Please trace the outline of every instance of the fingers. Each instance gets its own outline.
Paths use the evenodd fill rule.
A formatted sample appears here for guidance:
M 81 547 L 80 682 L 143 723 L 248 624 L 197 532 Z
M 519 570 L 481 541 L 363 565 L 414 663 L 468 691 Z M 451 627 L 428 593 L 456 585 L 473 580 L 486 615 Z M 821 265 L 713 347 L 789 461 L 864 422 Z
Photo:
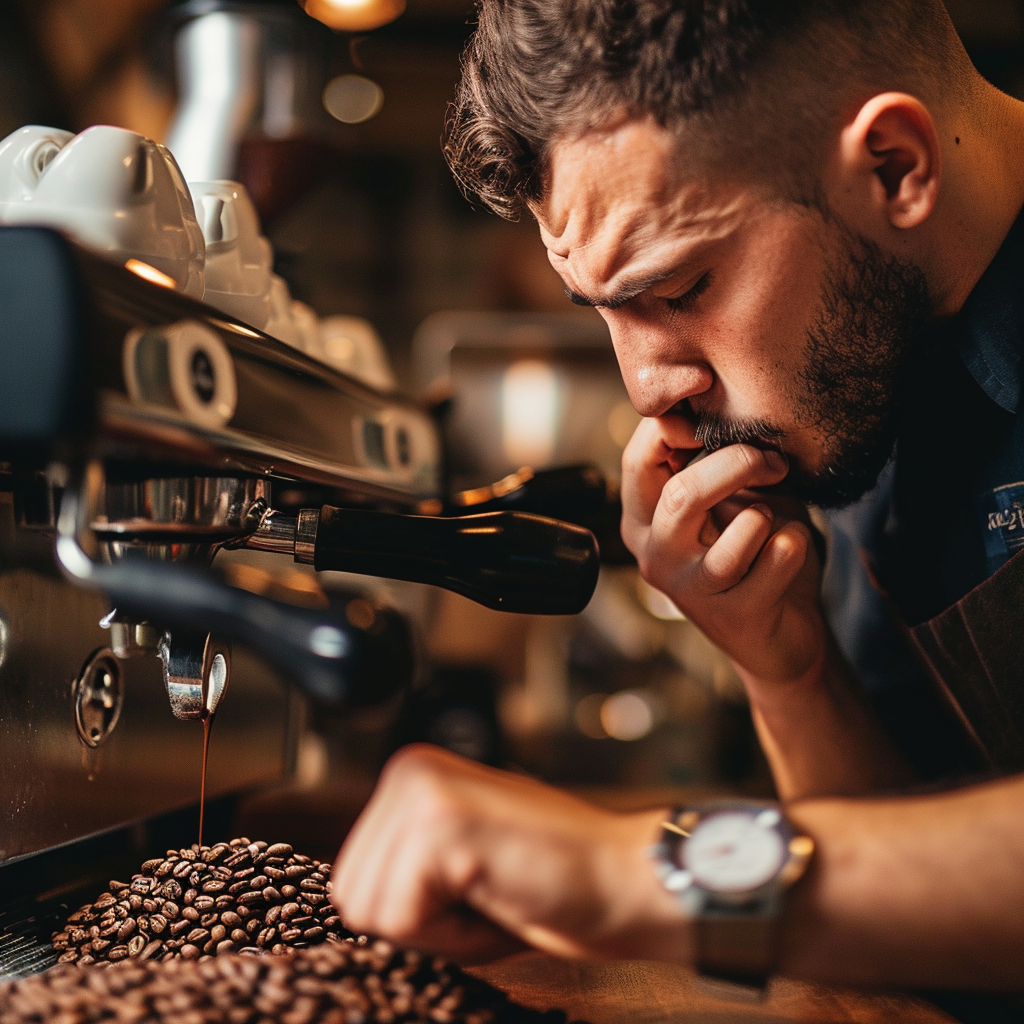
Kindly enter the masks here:
M 737 515 L 706 553 L 701 568 L 708 593 L 717 594 L 732 588 L 742 580 L 770 537 L 773 526 L 773 516 L 770 508 L 762 503 L 749 507 Z
M 812 541 L 808 527 L 793 520 L 777 531 L 767 542 L 747 577 L 748 596 L 760 606 L 771 607 L 780 601 L 792 585 L 805 564 Z
M 771 486 L 780 482 L 788 471 L 788 463 L 784 456 L 772 450 L 760 450 L 747 445 L 733 445 L 708 455 L 672 478 L 664 488 L 655 515 L 671 521 L 691 521 L 701 518 L 715 506 L 727 500 L 741 490 Z
M 650 523 L 666 482 L 685 465 L 700 450 L 700 446 L 693 436 L 693 427 L 683 416 L 674 415 L 657 418 L 643 419 L 623 453 L 622 492 L 624 519 L 645 525 Z

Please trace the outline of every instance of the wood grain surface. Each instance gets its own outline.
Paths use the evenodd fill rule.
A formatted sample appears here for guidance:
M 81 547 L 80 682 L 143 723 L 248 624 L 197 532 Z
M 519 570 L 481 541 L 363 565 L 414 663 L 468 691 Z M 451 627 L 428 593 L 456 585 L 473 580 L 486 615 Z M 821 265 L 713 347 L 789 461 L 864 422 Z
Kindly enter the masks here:
M 691 971 L 671 965 L 646 961 L 606 963 L 562 960 L 540 953 L 525 952 L 471 972 L 504 990 L 516 1001 L 539 1010 L 562 1009 L 573 1019 L 596 1024 L 725 1024 L 806 1022 L 820 1024 L 950 1024 L 952 1018 L 924 1002 L 907 996 L 872 994 L 808 985 L 782 979 L 774 980 L 764 1001 L 755 1004 L 721 999 L 705 990 Z

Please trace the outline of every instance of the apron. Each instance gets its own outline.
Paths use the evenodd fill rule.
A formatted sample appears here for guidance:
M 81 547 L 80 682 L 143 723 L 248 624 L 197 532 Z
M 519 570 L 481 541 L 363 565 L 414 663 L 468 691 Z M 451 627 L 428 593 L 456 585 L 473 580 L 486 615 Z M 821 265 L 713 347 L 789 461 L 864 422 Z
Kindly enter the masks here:
M 988 579 L 936 617 L 910 629 L 913 643 L 968 733 L 990 766 L 1001 775 L 1024 771 L 1024 628 L 1014 626 L 1024 602 L 1024 549 L 1013 556 Z

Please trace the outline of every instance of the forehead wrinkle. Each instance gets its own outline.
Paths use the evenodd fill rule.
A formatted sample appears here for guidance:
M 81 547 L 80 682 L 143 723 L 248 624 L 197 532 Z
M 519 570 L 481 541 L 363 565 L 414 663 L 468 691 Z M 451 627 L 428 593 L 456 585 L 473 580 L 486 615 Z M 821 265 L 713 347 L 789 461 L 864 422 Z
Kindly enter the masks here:
M 612 294 L 638 281 L 663 279 L 694 256 L 700 249 L 732 233 L 741 218 L 744 204 L 737 198 L 720 208 L 704 208 L 692 214 L 665 218 L 647 215 L 649 211 L 637 211 L 620 226 L 606 220 L 596 234 L 582 244 L 572 247 L 564 258 L 564 264 L 584 294 Z
M 696 245 L 721 238 L 734 230 L 750 198 L 737 183 L 708 177 L 683 163 L 677 139 L 652 123 L 634 121 L 557 145 L 551 155 L 547 193 L 534 210 L 552 262 L 574 290 L 586 295 L 613 294 L 619 284 L 662 275 L 684 261 Z

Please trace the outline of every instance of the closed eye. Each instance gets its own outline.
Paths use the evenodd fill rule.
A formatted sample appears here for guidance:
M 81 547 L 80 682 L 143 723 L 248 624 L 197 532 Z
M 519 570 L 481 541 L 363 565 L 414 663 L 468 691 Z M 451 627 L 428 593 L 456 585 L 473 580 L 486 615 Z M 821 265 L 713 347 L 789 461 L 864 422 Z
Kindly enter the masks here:
M 669 298 L 665 300 L 669 308 L 674 311 L 687 311 L 692 309 L 698 299 L 707 289 L 710 285 L 712 278 L 710 270 L 702 276 L 689 290 L 677 297 Z

